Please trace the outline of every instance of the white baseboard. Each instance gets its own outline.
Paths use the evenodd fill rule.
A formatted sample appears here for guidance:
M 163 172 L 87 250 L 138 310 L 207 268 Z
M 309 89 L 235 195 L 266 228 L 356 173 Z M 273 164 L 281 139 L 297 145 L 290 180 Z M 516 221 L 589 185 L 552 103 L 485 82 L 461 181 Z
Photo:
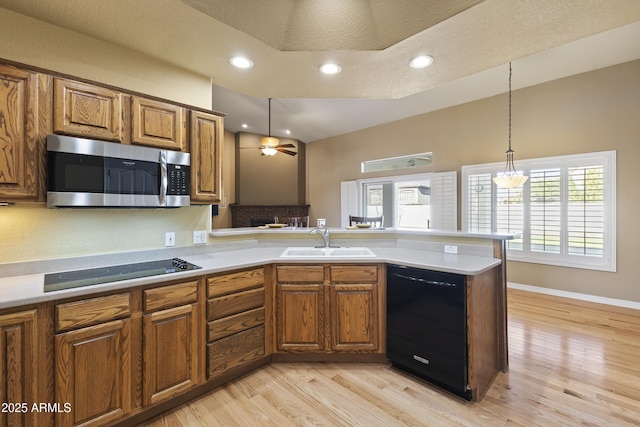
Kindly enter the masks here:
M 533 286 L 511 282 L 507 282 L 507 287 L 510 288 L 545 294 L 556 296 L 569 298 L 586 301 L 616 306 L 640 310 L 640 304 L 639 302 L 603 297 L 554 289 Z

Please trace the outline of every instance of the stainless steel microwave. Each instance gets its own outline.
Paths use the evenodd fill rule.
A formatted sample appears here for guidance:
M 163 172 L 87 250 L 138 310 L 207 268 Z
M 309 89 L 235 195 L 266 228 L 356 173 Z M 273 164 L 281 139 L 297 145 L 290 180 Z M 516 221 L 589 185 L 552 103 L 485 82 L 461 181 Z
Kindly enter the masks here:
M 47 135 L 47 207 L 143 207 L 154 208 L 190 206 L 190 155 L 187 153 L 58 135 Z

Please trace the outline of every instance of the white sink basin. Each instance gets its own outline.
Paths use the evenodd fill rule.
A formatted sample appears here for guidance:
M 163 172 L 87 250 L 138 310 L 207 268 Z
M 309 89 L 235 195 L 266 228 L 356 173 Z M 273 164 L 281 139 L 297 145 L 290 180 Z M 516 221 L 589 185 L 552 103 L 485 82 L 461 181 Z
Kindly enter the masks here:
M 327 248 L 299 247 L 288 247 L 281 255 L 281 257 L 375 257 L 376 255 L 369 248 L 363 247 L 349 247 Z

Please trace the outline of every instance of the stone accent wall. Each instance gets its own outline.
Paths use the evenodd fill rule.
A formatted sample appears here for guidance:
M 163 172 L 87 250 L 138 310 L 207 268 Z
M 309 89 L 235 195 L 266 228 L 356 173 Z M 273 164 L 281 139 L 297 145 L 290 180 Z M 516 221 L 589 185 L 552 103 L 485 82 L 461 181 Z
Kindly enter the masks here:
M 273 223 L 275 216 L 292 217 L 308 216 L 309 209 L 310 205 L 252 205 L 230 204 L 232 216 L 232 227 L 249 227 L 259 225 L 263 223 Z

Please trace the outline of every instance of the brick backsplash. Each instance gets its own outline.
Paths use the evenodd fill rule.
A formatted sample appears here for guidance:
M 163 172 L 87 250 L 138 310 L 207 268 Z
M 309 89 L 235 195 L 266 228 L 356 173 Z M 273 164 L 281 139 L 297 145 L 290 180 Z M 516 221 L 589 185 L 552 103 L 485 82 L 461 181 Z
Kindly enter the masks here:
M 307 216 L 310 205 L 252 205 L 230 204 L 232 215 L 232 227 L 249 227 L 259 225 L 262 223 L 272 223 L 275 216 L 290 217 L 294 217 Z

